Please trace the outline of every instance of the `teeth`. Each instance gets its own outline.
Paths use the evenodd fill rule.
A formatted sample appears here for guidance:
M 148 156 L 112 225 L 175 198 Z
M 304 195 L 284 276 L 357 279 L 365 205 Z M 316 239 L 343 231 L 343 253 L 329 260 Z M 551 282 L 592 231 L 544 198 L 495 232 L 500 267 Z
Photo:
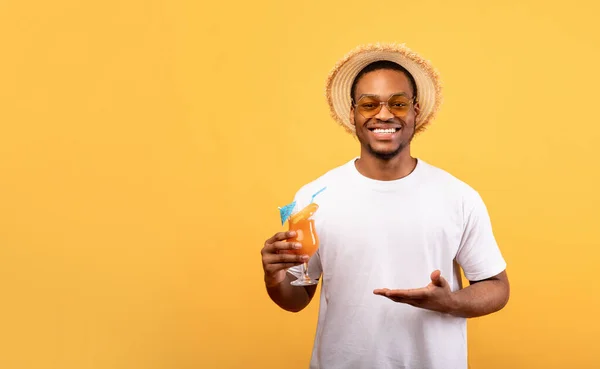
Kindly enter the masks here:
M 374 129 L 373 132 L 376 133 L 389 133 L 389 134 L 397 132 L 396 131 L 396 130 L 392 128 L 393 129 Z

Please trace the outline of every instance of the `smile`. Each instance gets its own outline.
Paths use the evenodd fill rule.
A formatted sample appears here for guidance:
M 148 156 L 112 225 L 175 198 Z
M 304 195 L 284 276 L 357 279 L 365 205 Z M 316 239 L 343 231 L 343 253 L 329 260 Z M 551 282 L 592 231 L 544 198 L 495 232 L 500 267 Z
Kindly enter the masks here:
M 374 128 L 372 129 L 368 129 L 374 133 L 379 134 L 392 134 L 400 130 L 400 128 L 384 128 L 386 129 L 378 128 Z
M 401 131 L 401 127 L 387 127 L 385 128 L 377 127 L 375 128 L 369 128 L 369 130 L 372 134 L 373 135 L 375 140 L 382 141 L 390 141 L 394 139 L 399 133 L 397 132 Z

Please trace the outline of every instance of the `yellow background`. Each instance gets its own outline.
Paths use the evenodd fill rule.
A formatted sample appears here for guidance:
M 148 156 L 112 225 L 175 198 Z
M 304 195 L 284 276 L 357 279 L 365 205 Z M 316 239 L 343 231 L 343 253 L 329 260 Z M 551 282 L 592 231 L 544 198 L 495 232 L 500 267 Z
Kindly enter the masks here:
M 597 16 L 600 7 L 591 1 L 453 1 L 269 1 L 237 2 L 81 0 L 31 1 L 3 0 L 0 7 L 0 369 L 69 369 L 306 368 L 310 358 L 318 301 L 299 314 L 285 313 L 272 304 L 264 291 L 259 251 L 265 239 L 279 229 L 277 207 L 288 202 L 301 185 L 358 154 L 358 143 L 330 120 L 323 94 L 324 79 L 335 61 L 360 42 L 401 41 L 433 61 L 443 77 L 446 99 L 435 125 L 416 140 L 413 153 L 461 178 L 479 190 L 488 205 L 498 240 L 509 265 L 512 293 L 510 304 L 501 313 L 469 321 L 470 368 L 600 368 L 597 346 L 600 329 L 597 267 L 600 261 L 599 196 L 600 123 L 597 115 L 600 55 Z

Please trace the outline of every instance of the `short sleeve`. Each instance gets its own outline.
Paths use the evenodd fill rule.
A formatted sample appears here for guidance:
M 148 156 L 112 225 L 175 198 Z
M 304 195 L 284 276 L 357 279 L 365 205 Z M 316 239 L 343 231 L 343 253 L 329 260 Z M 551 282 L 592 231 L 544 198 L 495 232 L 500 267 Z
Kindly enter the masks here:
M 310 203 L 312 195 L 308 189 L 307 185 L 296 193 L 294 200 L 296 204 L 293 211 L 296 212 L 304 208 Z M 322 273 L 322 267 L 320 258 L 318 249 L 317 252 L 309 259 L 308 266 L 308 273 L 311 279 L 319 279 Z M 298 278 L 303 274 L 303 265 L 299 265 L 287 269 L 287 272 L 293 275 Z
M 494 235 L 490 218 L 488 211 L 481 197 L 478 193 L 474 192 L 471 196 L 465 198 L 463 205 L 465 210 L 463 219 L 464 229 L 460 245 L 456 256 L 456 260 L 463 270 L 466 278 L 470 281 L 480 281 L 494 276 L 500 273 L 506 269 L 506 263 L 502 255 Z

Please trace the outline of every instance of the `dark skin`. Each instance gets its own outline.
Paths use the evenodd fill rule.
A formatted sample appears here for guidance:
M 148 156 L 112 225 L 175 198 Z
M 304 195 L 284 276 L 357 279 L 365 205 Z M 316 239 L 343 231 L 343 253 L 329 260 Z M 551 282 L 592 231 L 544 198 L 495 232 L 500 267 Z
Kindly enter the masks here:
M 350 113 L 356 130 L 356 134 L 361 146 L 361 156 L 355 163 L 359 172 L 367 177 L 379 180 L 392 180 L 404 177 L 411 173 L 416 165 L 416 159 L 410 156 L 410 144 L 415 133 L 415 120 L 420 110 L 418 103 L 412 105 L 406 116 L 402 118 L 395 117 L 384 105 L 378 114 L 372 118 L 368 119 L 362 116 L 352 107 Z M 410 98 L 414 97 L 409 80 L 403 73 L 392 70 L 377 70 L 364 75 L 357 83 L 355 101 L 359 100 L 363 95 L 370 95 L 377 96 L 380 101 L 385 101 L 393 94 L 403 94 Z M 373 133 L 372 128 L 400 128 L 396 133 L 389 137 L 377 138 Z
M 395 117 L 384 105 L 378 115 L 368 119 L 362 116 L 353 108 L 351 114 L 361 146 L 361 156 L 356 162 L 357 170 L 367 177 L 378 180 L 392 180 L 404 177 L 411 173 L 416 165 L 416 159 L 411 156 L 410 145 L 415 132 L 415 124 L 420 110 L 417 102 L 411 108 L 407 115 L 401 118 Z M 383 288 L 374 290 L 373 293 L 390 299 L 395 302 L 407 304 L 421 308 L 463 317 L 476 317 L 492 313 L 499 310 L 506 305 L 509 297 L 509 282 L 505 271 L 488 279 L 480 281 L 471 281 L 469 286 L 458 291 L 452 292 L 448 283 L 441 275 L 438 269 L 430 274 L 431 283 L 423 288 L 413 289 L 393 289 Z M 405 94 L 409 97 L 413 97 L 413 92 L 408 79 L 402 72 L 391 70 L 377 70 L 364 75 L 357 84 L 355 102 L 363 95 L 376 95 L 383 101 L 395 94 Z M 391 136 L 377 137 L 373 132 L 373 127 L 380 128 L 388 127 L 401 128 Z
M 360 159 L 355 162 L 357 170 L 366 177 L 383 181 L 403 178 L 408 175 L 415 169 L 417 160 L 410 155 L 410 144 L 415 133 L 415 125 L 420 109 L 418 103 L 412 105 L 406 115 L 400 118 L 395 116 L 384 105 L 378 114 L 371 118 L 362 117 L 353 107 L 350 112 L 361 147 Z M 396 289 L 382 288 L 374 290 L 373 293 L 399 303 L 407 304 L 421 308 L 462 317 L 476 317 L 496 312 L 505 306 L 509 298 L 510 289 L 507 275 L 504 271 L 493 277 L 480 281 L 471 281 L 469 286 L 457 291 L 451 291 L 448 283 L 441 275 L 438 269 L 430 274 L 431 283 L 425 287 L 413 289 Z M 303 256 L 287 254 L 285 250 L 292 250 L 295 246 L 286 240 L 293 237 L 293 233 L 279 232 L 266 241 L 261 253 L 267 291 L 272 300 L 285 310 L 298 312 L 309 304 L 315 293 L 316 286 L 296 287 L 290 285 L 292 278 L 284 269 L 297 265 L 301 265 L 307 256 Z M 403 94 L 412 99 L 413 92 L 407 77 L 399 71 L 383 69 L 367 73 L 357 82 L 355 102 L 363 95 L 375 95 L 381 101 L 386 101 L 393 94 Z M 374 129 L 395 128 L 395 133 L 378 133 Z
M 286 241 L 295 236 L 295 232 L 279 232 L 265 242 L 264 246 L 261 252 L 264 274 L 264 279 L 266 288 L 269 295 L 274 302 L 283 309 L 288 311 L 295 312 L 300 311 L 310 303 L 316 291 L 316 285 L 299 287 L 295 287 L 290 284 L 294 278 L 290 274 L 286 272 L 287 268 L 303 264 L 303 262 L 308 260 L 308 255 L 293 255 L 286 252 L 300 247 L 301 245 Z

